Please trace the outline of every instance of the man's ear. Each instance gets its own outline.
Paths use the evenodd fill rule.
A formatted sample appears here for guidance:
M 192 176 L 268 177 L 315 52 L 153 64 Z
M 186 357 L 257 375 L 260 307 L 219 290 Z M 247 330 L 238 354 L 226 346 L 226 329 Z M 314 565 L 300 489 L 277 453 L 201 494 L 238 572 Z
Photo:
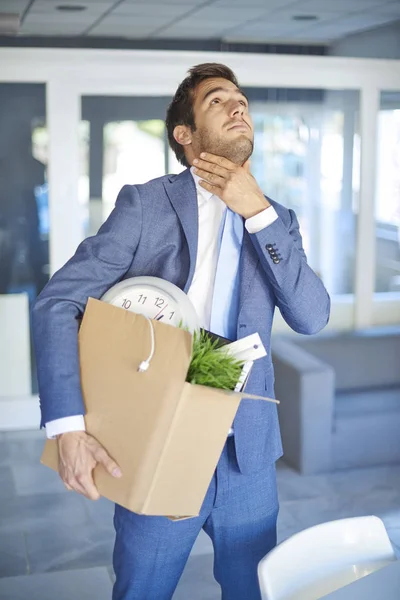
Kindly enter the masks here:
M 180 145 L 185 146 L 190 145 L 192 142 L 192 133 L 190 127 L 189 127 L 185 125 L 177 125 L 174 129 L 173 134 L 174 138 Z

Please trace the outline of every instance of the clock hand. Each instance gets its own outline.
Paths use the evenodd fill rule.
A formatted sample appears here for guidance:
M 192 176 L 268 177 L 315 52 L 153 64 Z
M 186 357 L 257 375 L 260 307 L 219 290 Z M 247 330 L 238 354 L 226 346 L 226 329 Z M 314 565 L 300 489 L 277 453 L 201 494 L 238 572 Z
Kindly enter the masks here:
M 159 316 L 168 306 L 168 304 L 160 310 L 154 318 L 156 320 L 157 320 Z
M 156 319 L 154 319 L 159 321 L 166 315 L 162 315 L 158 317 Z

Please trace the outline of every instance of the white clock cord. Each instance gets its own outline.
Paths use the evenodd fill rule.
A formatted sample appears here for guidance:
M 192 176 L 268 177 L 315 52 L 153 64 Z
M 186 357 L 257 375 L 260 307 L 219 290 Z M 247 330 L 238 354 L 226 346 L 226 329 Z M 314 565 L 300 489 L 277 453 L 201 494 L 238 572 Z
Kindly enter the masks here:
M 154 355 L 155 347 L 155 342 L 154 327 L 152 322 L 151 319 L 146 316 L 145 317 L 150 325 L 151 339 L 151 351 L 149 356 L 146 360 L 141 362 L 138 368 L 138 372 L 143 372 L 147 371 L 150 365 L 150 363 Z

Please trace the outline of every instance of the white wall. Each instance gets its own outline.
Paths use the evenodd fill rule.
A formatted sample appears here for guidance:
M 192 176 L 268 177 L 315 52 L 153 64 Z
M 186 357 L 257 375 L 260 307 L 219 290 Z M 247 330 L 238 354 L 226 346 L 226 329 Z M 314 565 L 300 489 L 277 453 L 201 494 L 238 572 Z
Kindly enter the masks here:
M 28 297 L 26 293 L 0 295 L 0 330 L 1 334 L 0 355 L 0 397 L 14 397 L 29 396 L 31 392 L 31 366 L 29 320 L 29 308 Z
M 349 36 L 331 45 L 329 53 L 336 56 L 343 56 L 367 58 L 400 59 L 400 20 L 395 23 Z

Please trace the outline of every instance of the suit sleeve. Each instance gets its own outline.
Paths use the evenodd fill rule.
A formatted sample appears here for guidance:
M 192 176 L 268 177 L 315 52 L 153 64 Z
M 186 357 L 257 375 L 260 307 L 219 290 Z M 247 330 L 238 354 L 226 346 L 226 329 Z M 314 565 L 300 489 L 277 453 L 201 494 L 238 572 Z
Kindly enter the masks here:
M 78 348 L 78 335 L 79 325 L 89 297 L 99 298 L 113 285 L 121 280 L 131 265 L 141 234 L 142 215 L 139 195 L 135 186 L 124 186 L 118 196 L 114 210 L 95 236 L 86 239 L 79 246 L 74 256 L 54 275 L 38 297 L 33 310 L 33 331 L 42 418 L 41 426 L 47 422 L 61 418 L 85 413 L 81 390 Z
M 308 265 L 296 216 L 293 210 L 289 210 L 290 223 L 287 228 L 280 216 L 271 224 L 260 231 L 250 236 L 260 259 L 266 275 L 274 290 L 277 304 L 285 321 L 295 331 L 302 334 L 314 334 L 320 331 L 328 322 L 330 313 L 330 298 L 321 280 Z

